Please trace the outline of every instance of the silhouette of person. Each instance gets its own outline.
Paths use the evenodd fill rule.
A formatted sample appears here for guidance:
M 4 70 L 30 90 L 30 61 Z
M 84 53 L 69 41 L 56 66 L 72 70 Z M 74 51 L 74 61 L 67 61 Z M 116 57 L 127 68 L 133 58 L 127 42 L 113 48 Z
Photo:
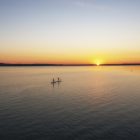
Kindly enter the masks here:
M 60 79 L 58 76 L 58 81 L 59 83 Z
M 54 77 L 53 79 L 53 83 L 55 83 Z

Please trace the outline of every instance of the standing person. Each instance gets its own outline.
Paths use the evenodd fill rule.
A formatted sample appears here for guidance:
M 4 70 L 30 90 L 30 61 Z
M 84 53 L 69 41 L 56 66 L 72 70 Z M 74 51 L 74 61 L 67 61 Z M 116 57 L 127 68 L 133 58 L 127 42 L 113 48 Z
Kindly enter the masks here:
M 55 83 L 54 77 L 53 79 L 53 83 Z
M 60 78 L 58 76 L 58 82 L 60 82 Z

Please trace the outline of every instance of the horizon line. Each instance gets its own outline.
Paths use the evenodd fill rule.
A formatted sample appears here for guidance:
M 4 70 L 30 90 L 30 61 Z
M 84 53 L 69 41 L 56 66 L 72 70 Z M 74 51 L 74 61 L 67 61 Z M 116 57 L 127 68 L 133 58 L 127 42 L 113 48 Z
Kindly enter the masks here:
M 79 64 L 81 63 L 77 64 L 59 64 L 51 63 L 53 64 L 49 63 L 30 63 L 32 64 L 26 63 L 0 63 L 0 66 L 97 66 L 97 64 L 87 64 L 89 63 L 85 64 Z M 122 65 L 126 66 L 129 65 L 127 66 L 132 65 L 140 65 L 140 63 L 109 63 L 107 64 L 101 64 L 98 66 L 124 66 Z

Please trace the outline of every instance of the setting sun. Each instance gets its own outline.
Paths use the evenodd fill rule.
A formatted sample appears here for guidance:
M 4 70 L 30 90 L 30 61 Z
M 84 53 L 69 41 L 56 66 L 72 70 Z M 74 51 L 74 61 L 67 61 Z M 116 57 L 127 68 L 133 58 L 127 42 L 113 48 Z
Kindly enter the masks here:
M 102 64 L 102 60 L 98 59 L 97 59 L 93 61 L 93 64 L 97 65 L 95 66 L 100 66 Z
M 99 66 L 100 64 L 100 62 L 97 62 L 96 65 Z

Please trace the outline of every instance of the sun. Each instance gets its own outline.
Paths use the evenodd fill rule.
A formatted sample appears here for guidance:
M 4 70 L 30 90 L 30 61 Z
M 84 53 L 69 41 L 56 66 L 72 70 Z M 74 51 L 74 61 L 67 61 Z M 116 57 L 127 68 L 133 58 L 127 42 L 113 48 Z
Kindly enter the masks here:
M 100 62 L 96 62 L 96 65 L 99 66 L 100 66 Z
M 96 64 L 96 66 L 100 66 L 101 64 L 101 60 L 97 59 L 97 61 L 96 59 L 94 64 Z
M 104 62 L 100 59 L 95 59 L 91 62 L 95 65 L 98 66 L 102 65 L 102 62 Z

